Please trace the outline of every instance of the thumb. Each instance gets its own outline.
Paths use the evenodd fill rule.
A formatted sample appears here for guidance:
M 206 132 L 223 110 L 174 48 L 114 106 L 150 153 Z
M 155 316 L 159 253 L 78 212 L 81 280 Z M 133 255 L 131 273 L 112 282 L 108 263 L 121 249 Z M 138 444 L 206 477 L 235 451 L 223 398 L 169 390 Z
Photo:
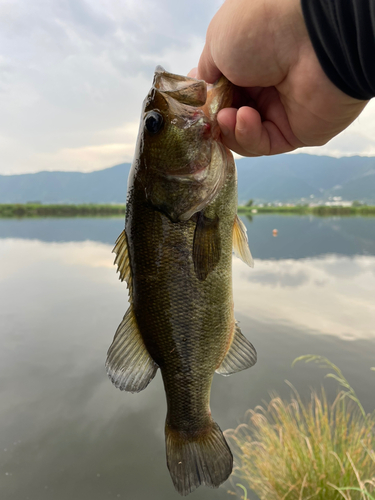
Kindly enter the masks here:
M 204 80 L 208 83 L 213 83 L 221 76 L 221 72 L 217 67 L 213 59 L 210 47 L 206 40 L 204 48 L 200 57 L 197 70 L 197 78 Z

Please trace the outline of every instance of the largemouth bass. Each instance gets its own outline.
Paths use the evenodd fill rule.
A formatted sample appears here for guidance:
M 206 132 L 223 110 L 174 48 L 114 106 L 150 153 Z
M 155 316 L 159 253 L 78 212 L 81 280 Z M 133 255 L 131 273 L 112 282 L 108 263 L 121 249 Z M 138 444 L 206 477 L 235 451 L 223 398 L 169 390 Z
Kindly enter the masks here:
M 231 264 L 233 249 L 248 265 L 253 266 L 245 228 L 237 216 L 237 192 L 236 169 L 232 154 L 222 143 L 216 117 L 220 109 L 231 104 L 233 88 L 224 77 L 208 88 L 205 82 L 169 73 L 157 66 L 152 87 L 144 102 L 135 158 L 129 176 L 125 228 L 119 237 L 114 248 L 120 279 L 128 282 L 130 306 L 117 330 L 108 354 L 106 365 L 108 374 L 115 386 L 125 391 L 138 392 L 146 387 L 160 368 L 166 393 L 167 413 L 165 428 L 167 463 L 175 487 L 180 494 L 186 495 L 202 484 L 217 488 L 232 472 L 233 459 L 231 452 L 218 425 L 212 418 L 209 404 L 211 383 L 215 372 L 228 375 L 252 366 L 256 361 L 256 350 L 242 334 L 233 315 Z

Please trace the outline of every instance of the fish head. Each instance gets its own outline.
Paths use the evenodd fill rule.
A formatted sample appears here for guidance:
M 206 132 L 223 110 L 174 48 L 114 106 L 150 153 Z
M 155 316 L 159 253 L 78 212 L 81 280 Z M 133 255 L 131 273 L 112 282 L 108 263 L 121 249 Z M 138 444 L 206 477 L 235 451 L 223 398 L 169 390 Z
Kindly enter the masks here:
M 148 201 L 156 208 L 162 211 L 174 222 L 188 219 L 211 201 L 223 183 L 225 176 L 225 165 L 228 153 L 220 140 L 220 130 L 217 123 L 217 112 L 231 101 L 231 86 L 224 76 L 216 85 L 208 86 L 204 81 L 169 73 L 159 66 L 156 70 L 152 87 L 144 101 L 136 154 L 136 175 L 144 189 Z

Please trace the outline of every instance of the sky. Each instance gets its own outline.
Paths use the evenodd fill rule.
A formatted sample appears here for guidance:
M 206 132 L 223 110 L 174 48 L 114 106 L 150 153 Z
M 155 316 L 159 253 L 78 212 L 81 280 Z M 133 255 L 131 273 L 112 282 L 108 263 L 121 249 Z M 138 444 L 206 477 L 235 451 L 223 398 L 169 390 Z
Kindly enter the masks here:
M 142 102 L 152 83 L 154 68 L 160 64 L 173 73 L 185 74 L 197 64 L 204 42 L 206 30 L 210 20 L 222 3 L 222 0 L 192 0 L 180 2 L 171 0 L 60 0 L 0 0 L 0 174 L 30 173 L 45 170 L 93 171 L 132 161 Z M 361 115 L 348 129 L 324 146 L 317 148 L 303 148 L 300 152 L 338 156 L 356 155 L 375 156 L 375 104 L 373 99 Z

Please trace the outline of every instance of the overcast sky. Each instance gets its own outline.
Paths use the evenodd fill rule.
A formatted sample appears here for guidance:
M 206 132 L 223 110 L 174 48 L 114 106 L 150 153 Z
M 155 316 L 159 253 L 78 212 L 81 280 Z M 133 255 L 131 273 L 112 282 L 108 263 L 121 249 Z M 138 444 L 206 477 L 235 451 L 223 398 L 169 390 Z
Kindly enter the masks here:
M 150 87 L 155 66 L 161 64 L 169 71 L 185 74 L 196 65 L 203 46 L 208 23 L 221 4 L 221 0 L 191 0 L 187 1 L 161 0 L 0 0 L 0 174 L 22 173 L 51 170 L 93 171 L 132 160 L 142 102 Z M 375 105 L 373 100 L 354 124 L 324 147 L 301 150 L 309 153 L 339 156 L 356 154 L 375 155 Z

